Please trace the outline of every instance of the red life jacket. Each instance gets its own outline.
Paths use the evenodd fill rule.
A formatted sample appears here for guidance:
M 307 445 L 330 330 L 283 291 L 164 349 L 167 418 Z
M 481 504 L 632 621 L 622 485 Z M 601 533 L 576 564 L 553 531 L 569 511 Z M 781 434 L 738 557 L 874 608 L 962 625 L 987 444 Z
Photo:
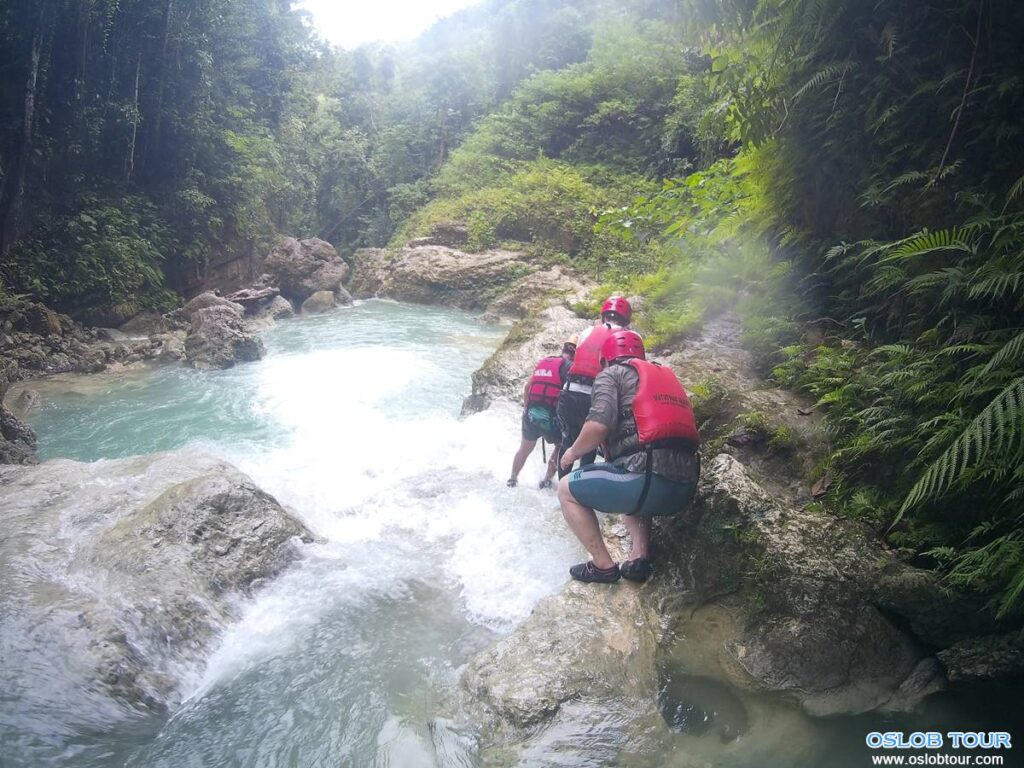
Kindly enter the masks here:
M 600 361 L 601 350 L 605 340 L 613 331 L 610 325 L 605 323 L 593 327 L 586 337 L 577 348 L 573 362 L 568 374 L 569 380 L 587 384 L 591 384 L 601 370 Z
M 559 394 L 563 384 L 560 372 L 564 359 L 560 356 L 548 356 L 539 361 L 530 379 L 527 400 L 527 406 L 541 405 L 555 410 Z
M 622 362 L 633 367 L 639 376 L 638 390 L 631 406 L 637 429 L 637 436 L 641 448 L 680 447 L 695 450 L 699 447 L 700 439 L 690 400 L 682 385 L 671 369 L 639 359 L 630 359 Z

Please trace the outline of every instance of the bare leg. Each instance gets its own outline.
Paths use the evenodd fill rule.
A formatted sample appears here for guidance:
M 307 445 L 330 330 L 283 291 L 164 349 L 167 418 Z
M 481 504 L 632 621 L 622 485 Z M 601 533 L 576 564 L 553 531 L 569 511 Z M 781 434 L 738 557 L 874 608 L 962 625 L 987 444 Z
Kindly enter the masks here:
M 651 527 L 651 519 L 647 517 L 641 517 L 637 515 L 624 515 L 622 520 L 630 535 L 632 546 L 629 555 L 629 559 L 645 558 L 649 556 L 649 547 Z
M 579 503 L 572 495 L 568 487 L 568 476 L 560 480 L 558 488 L 558 496 L 564 517 L 573 533 L 588 551 L 595 566 L 601 569 L 612 568 L 615 564 L 608 551 L 602 535 L 595 512 L 591 509 Z
M 544 478 L 545 482 L 549 482 L 553 477 L 557 469 L 558 462 L 560 458 L 560 445 L 556 442 L 553 446 L 552 453 L 549 460 Z
M 532 452 L 536 444 L 535 440 L 531 441 L 522 438 L 520 447 L 514 457 L 510 479 L 514 481 L 517 480 L 519 474 L 525 464 L 528 457 Z

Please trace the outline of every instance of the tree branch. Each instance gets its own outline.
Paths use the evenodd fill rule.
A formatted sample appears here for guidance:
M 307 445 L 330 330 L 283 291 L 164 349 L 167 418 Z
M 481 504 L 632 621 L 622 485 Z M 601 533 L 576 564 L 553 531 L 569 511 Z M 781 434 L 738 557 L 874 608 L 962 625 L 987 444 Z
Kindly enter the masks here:
M 969 68 L 960 104 L 957 110 L 956 118 L 937 170 L 931 184 L 933 185 L 939 180 L 955 138 L 965 106 L 974 72 L 977 54 L 981 37 L 981 33 L 983 14 L 984 0 L 979 0 L 978 5 L 976 34 L 973 39 L 973 49 Z

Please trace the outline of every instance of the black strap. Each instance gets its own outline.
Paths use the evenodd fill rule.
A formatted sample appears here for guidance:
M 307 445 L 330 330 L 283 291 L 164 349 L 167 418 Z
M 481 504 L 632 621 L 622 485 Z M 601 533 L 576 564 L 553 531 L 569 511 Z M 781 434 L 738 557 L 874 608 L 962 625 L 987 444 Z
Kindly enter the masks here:
M 646 446 L 646 462 L 644 482 L 642 490 L 635 509 L 632 514 L 638 514 L 645 502 L 650 488 L 652 478 L 653 450 L 653 446 Z
M 692 440 L 685 438 L 666 438 L 660 440 L 654 441 L 648 444 L 639 444 L 632 448 L 621 452 L 614 457 L 616 459 L 642 452 L 649 452 L 655 449 L 662 449 L 679 450 L 691 453 L 696 453 L 699 446 L 695 444 Z
M 546 448 L 546 442 L 543 435 L 541 439 L 542 449 L 542 456 L 545 466 L 547 465 Z

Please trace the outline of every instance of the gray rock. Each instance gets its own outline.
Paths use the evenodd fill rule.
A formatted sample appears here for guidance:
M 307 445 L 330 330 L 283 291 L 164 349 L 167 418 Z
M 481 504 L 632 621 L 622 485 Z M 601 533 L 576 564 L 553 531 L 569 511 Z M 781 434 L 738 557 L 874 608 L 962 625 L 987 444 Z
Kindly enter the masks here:
M 950 680 L 957 683 L 1007 679 L 1019 679 L 1024 677 L 1024 632 L 1017 631 L 1002 635 L 972 638 L 964 640 L 937 654 Z
M 317 291 L 305 300 L 302 304 L 301 308 L 302 314 L 314 314 L 326 312 L 334 309 L 337 305 L 335 294 L 330 291 Z
M 176 330 L 153 336 L 152 340 L 157 343 L 157 354 L 159 358 L 174 361 L 185 359 L 185 344 L 187 336 L 187 331 Z
M 38 407 L 40 399 L 39 391 L 26 387 L 20 391 L 14 399 L 12 406 L 12 410 L 15 416 L 21 418 L 25 418 Z
M 81 353 L 75 365 L 75 370 L 84 374 L 93 374 L 101 372 L 106 366 L 106 352 L 100 345 L 88 348 Z
M 280 290 L 276 287 L 270 286 L 264 286 L 262 287 L 252 287 L 242 289 L 230 294 L 225 298 L 244 307 L 247 313 L 252 313 L 254 307 L 263 307 L 280 294 Z
M 567 701 L 613 695 L 652 699 L 658 682 L 655 667 L 658 621 L 634 589 L 585 585 L 572 581 L 561 593 L 543 600 L 514 632 L 472 659 L 467 665 L 460 681 L 472 700 L 483 708 L 482 720 L 493 730 L 508 729 L 521 732 L 550 720 Z
M 34 464 L 38 463 L 36 436 L 34 432 L 28 424 L 17 417 L 5 406 L 0 403 L 0 464 Z
M 337 292 L 349 271 L 348 263 L 341 259 L 334 247 L 325 241 L 313 238 L 300 241 L 293 238 L 286 238 L 267 256 L 264 267 L 269 275 L 269 282 L 279 287 L 282 295 L 298 304 L 318 291 Z
M 294 316 L 295 312 L 291 303 L 283 297 L 277 296 L 258 312 L 257 318 L 269 318 L 275 320 L 286 319 Z
M 581 301 L 587 296 L 590 289 L 578 280 L 562 271 L 558 266 L 546 270 L 534 272 L 519 279 L 486 308 L 488 315 L 500 318 L 522 319 L 534 312 L 540 311 L 554 303 L 561 302 L 568 304 Z
M 521 395 L 522 388 L 538 360 L 547 355 L 559 354 L 566 339 L 583 331 L 590 324 L 565 307 L 555 306 L 530 316 L 514 325 L 502 344 L 472 376 L 472 394 L 463 402 L 463 415 L 487 408 L 494 398 L 518 399 Z
M 161 314 L 152 310 L 146 310 L 136 315 L 120 326 L 119 330 L 125 334 L 149 336 L 164 334 L 170 330 L 168 320 Z
M 192 316 L 192 325 L 185 340 L 185 356 L 189 365 L 196 368 L 228 368 L 240 362 L 258 360 L 263 356 L 264 350 L 262 341 L 247 329 L 238 310 L 227 306 L 215 305 L 197 310 Z
M 920 674 L 919 665 L 924 657 L 915 639 L 876 607 L 872 599 L 882 574 L 910 569 L 880 548 L 866 528 L 856 523 L 783 506 L 757 485 L 736 458 L 722 454 L 705 465 L 700 483 L 697 525 L 678 530 L 669 547 L 678 547 L 677 576 L 689 592 L 706 601 L 732 593 L 740 617 L 735 634 L 724 643 L 735 664 L 731 667 L 733 684 L 784 694 L 815 715 L 858 713 L 878 708 L 912 708 L 932 687 L 908 680 Z
M 415 303 L 432 304 L 469 309 L 483 309 L 509 289 L 517 280 L 536 269 L 523 261 L 523 254 L 514 251 L 492 250 L 481 253 L 469 253 L 442 246 L 418 246 L 392 251 L 381 249 L 361 249 L 353 255 L 355 267 L 349 287 L 357 297 L 382 296 Z
M 181 309 L 177 310 L 177 314 L 189 322 L 194 322 L 195 315 L 201 310 L 213 307 L 221 307 L 229 309 L 240 316 L 244 311 L 243 306 L 220 296 L 211 291 L 207 291 L 195 297 L 185 304 Z
M 92 706 L 99 691 L 129 705 L 160 709 L 177 704 L 180 671 L 200 662 L 225 624 L 237 615 L 235 597 L 281 571 L 296 556 L 295 540 L 311 541 L 311 533 L 232 466 L 211 458 L 175 453 L 92 463 L 55 460 L 32 468 L 0 468 L 0 484 L 5 498 L 0 518 L 6 536 L 0 543 L 0 577 L 5 585 L 5 609 L 0 615 L 6 655 L 0 662 L 0 680 L 26 680 L 22 696 L 45 709 L 47 696 L 61 702 L 60 711 L 75 711 L 70 701 Z

